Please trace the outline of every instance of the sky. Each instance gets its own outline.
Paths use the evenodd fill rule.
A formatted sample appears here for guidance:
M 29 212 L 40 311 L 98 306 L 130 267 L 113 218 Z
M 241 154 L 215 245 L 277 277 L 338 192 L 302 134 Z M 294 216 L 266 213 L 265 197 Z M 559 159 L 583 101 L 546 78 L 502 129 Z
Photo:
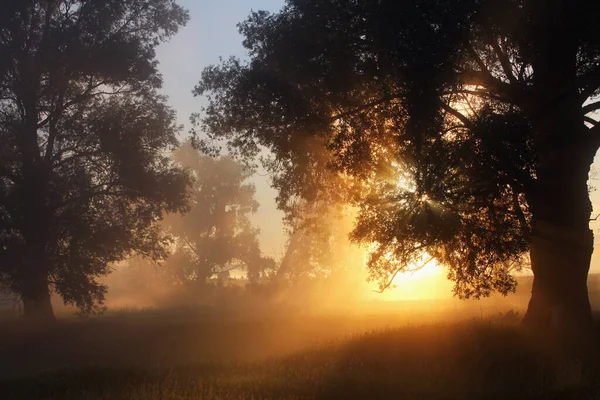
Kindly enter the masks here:
M 184 125 L 184 138 L 190 128 L 189 117 L 193 112 L 199 112 L 203 103 L 203 99 L 194 97 L 191 91 L 199 80 L 202 69 L 211 64 L 219 63 L 219 57 L 228 58 L 233 55 L 243 59 L 247 56 L 242 45 L 243 37 L 238 33 L 236 25 L 247 18 L 251 10 L 265 10 L 275 12 L 283 7 L 285 0 L 179 0 L 178 3 L 189 10 L 191 18 L 187 26 L 168 42 L 159 47 L 157 54 L 164 80 L 163 91 L 169 98 L 169 104 L 177 111 L 179 122 Z M 275 208 L 276 191 L 270 187 L 268 177 L 256 176 L 253 179 L 257 190 L 256 199 L 260 204 L 260 208 L 253 218 L 254 224 L 261 229 L 260 238 L 262 251 L 266 255 L 281 259 L 285 251 L 285 235 L 282 219 L 283 214 Z M 600 157 L 596 157 L 593 169 L 596 171 L 589 184 L 598 188 L 591 192 L 591 199 L 594 206 L 594 218 L 600 211 Z M 590 227 L 595 232 L 597 248 L 600 248 L 600 219 L 590 222 Z M 592 263 L 592 272 L 600 272 L 600 251 L 596 251 Z
M 247 17 L 252 10 L 277 11 L 283 7 L 285 0 L 179 0 L 178 4 L 189 10 L 190 20 L 184 28 L 168 42 L 159 47 L 157 53 L 160 70 L 163 76 L 163 93 L 168 96 L 170 106 L 176 109 L 179 123 L 184 125 L 183 137 L 186 137 L 190 127 L 189 118 L 192 113 L 199 112 L 205 100 L 193 96 L 192 89 L 198 83 L 202 70 L 209 65 L 219 63 L 219 57 L 226 59 L 233 55 L 242 58 L 246 56 L 242 43 L 243 38 L 238 32 L 236 25 Z M 285 235 L 282 223 L 283 214 L 276 209 L 275 200 L 277 192 L 269 186 L 268 177 L 255 176 L 253 179 L 257 190 L 255 199 L 261 204 L 258 212 L 253 216 L 253 220 L 260 229 L 260 241 L 263 254 L 280 259 L 285 251 Z

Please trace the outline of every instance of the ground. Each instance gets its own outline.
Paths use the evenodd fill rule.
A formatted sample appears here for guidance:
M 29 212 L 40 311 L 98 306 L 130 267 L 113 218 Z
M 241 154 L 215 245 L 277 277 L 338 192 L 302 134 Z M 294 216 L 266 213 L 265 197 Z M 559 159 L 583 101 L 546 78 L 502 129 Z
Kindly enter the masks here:
M 581 365 L 563 360 L 545 344 L 536 340 L 518 324 L 519 316 L 509 312 L 478 316 L 463 315 L 417 323 L 413 320 L 397 318 L 386 311 L 376 314 L 358 313 L 353 315 L 311 314 L 287 308 L 244 313 L 204 308 L 205 309 L 151 310 L 115 314 L 92 320 L 64 320 L 52 327 L 40 330 L 13 323 L 4 325 L 0 335 L 0 394 L 2 399 L 121 399 L 125 400 L 192 399 L 461 399 L 600 398 L 596 380 L 583 377 Z M 422 312 L 415 304 L 413 316 Z

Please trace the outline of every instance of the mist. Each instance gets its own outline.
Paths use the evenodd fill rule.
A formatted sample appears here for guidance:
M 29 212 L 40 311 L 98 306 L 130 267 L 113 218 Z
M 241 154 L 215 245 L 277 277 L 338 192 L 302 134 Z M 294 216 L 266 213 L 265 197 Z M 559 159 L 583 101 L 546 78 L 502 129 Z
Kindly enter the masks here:
M 525 399 L 600 398 L 600 266 L 595 248 L 600 192 L 596 190 L 600 131 L 600 1 L 568 0 L 243 0 L 5 0 L 0 21 L 0 398 L 13 400 L 434 399 Z

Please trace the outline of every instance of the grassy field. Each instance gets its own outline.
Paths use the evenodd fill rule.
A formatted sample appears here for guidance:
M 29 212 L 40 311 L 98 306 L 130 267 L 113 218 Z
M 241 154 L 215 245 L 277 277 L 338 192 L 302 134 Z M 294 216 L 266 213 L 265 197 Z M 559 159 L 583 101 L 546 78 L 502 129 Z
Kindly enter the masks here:
M 117 314 L 94 320 L 66 320 L 51 328 L 36 330 L 14 323 L 3 325 L 0 334 L 0 399 L 128 399 L 135 400 L 173 399 L 523 399 L 600 398 L 600 389 L 595 379 L 582 379 L 581 364 L 563 360 L 546 345 L 534 340 L 518 324 L 518 317 L 510 313 L 484 317 L 421 323 L 410 322 L 387 313 L 346 315 L 309 315 L 288 309 L 249 314 L 223 312 L 207 309 L 133 312 Z

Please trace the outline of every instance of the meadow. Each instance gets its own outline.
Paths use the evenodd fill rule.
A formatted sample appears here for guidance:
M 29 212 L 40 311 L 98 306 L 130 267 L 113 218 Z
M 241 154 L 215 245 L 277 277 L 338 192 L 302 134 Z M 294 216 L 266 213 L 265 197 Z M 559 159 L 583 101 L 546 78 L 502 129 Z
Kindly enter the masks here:
M 477 307 L 433 313 L 431 309 L 444 310 L 438 303 L 404 304 L 404 312 L 398 312 L 399 303 L 373 310 L 350 313 L 318 313 L 287 307 L 271 307 L 251 312 L 210 307 L 163 310 L 124 310 L 94 319 L 63 319 L 51 328 L 35 329 L 14 321 L 3 324 L 0 334 L 0 391 L 5 399 L 121 399 L 126 400 L 194 399 L 525 399 L 600 398 L 600 377 L 583 377 L 581 365 L 561 359 L 558 348 L 536 340 L 519 325 L 519 315 L 515 312 L 490 311 L 480 316 Z

